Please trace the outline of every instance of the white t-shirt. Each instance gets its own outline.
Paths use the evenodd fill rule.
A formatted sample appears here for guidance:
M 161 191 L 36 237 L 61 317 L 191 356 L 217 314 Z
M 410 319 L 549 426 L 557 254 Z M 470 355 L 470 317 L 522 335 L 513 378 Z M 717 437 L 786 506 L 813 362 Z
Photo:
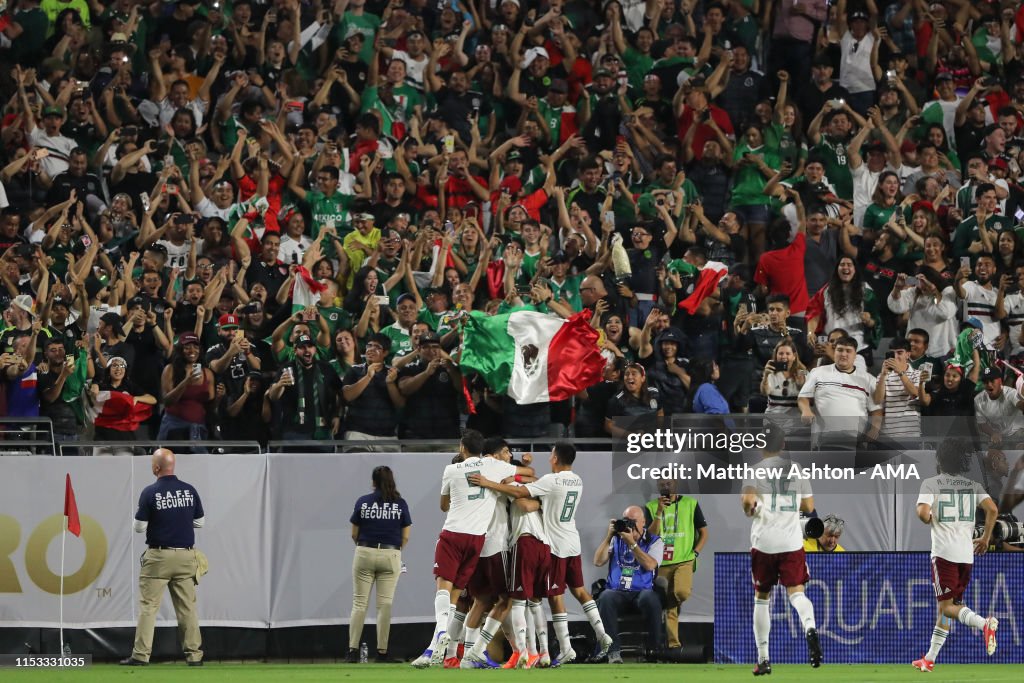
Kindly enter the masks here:
M 975 317 L 983 324 L 984 339 L 986 344 L 993 344 L 1000 332 L 1000 323 L 994 316 L 998 291 L 995 286 L 987 288 L 974 281 L 965 281 L 962 285 L 967 306 L 966 318 Z
M 917 504 L 925 503 L 931 506 L 931 556 L 958 563 L 972 564 L 974 556 L 972 539 L 977 505 L 990 497 L 979 483 L 960 475 L 939 474 L 923 481 Z
M 279 259 L 282 263 L 289 264 L 296 263 L 301 265 L 306 250 L 312 245 L 313 240 L 305 235 L 301 235 L 298 240 L 294 239 L 286 234 L 282 234 L 280 238 Z M 296 254 L 296 260 L 292 260 L 292 254 Z
M 1021 396 L 1014 388 L 1003 386 L 1001 396 L 995 400 L 990 399 L 986 391 L 982 391 L 975 396 L 974 400 L 976 415 L 985 423 L 1005 435 L 1018 431 L 1022 427 L 1021 419 L 1022 415 L 1017 405 L 1021 400 Z
M 562 472 L 546 474 L 536 481 L 526 485 L 531 496 L 541 500 L 545 532 L 553 555 L 560 558 L 568 558 L 580 555 L 581 545 L 575 522 L 575 516 L 582 497 L 582 479 L 570 470 Z
M 872 399 L 876 378 L 866 371 L 855 367 L 852 372 L 842 372 L 833 364 L 813 368 L 808 375 L 807 380 L 801 389 L 799 397 L 813 399 L 815 411 L 823 418 L 866 417 L 869 413 L 881 407 Z
M 541 542 L 547 544 L 548 538 L 544 528 L 543 517 L 540 511 L 529 512 L 525 512 L 513 503 L 510 507 L 510 514 L 511 536 L 510 543 L 515 543 L 521 536 L 528 535 L 532 536 Z
M 800 502 L 813 496 L 808 480 L 788 476 L 792 461 L 779 456 L 764 459 L 753 467 L 777 470 L 760 479 L 752 479 L 744 482 L 744 491 L 753 488 L 758 496 L 757 513 L 752 519 L 751 532 L 751 547 L 765 553 L 773 554 L 800 550 L 803 546 L 803 533 L 800 521 Z
M 493 515 L 498 496 L 493 490 L 471 485 L 468 480 L 468 476 L 473 473 L 480 473 L 487 479 L 498 482 L 516 474 L 516 466 L 491 458 L 475 457 L 456 464 L 448 465 L 443 473 L 441 494 L 449 496 L 450 503 L 443 529 L 451 532 L 482 536 L 486 534 Z
M 1010 355 L 1012 356 L 1020 353 L 1024 353 L 1024 346 L 1020 342 L 1020 335 L 1022 327 L 1024 323 L 1024 294 L 1018 292 L 1009 294 L 1004 297 L 1004 307 L 1007 315 L 1006 320 L 1009 327 L 1009 333 Z
M 74 140 L 60 134 L 53 136 L 48 136 L 42 127 L 36 126 L 28 138 L 34 147 L 45 148 L 50 154 L 41 160 L 42 169 L 52 178 L 68 170 L 69 166 L 68 160 L 71 151 L 79 146 Z
M 178 268 L 183 272 L 187 267 L 189 254 L 191 249 L 191 243 L 188 239 L 181 245 L 175 245 L 169 240 L 163 239 L 157 241 L 156 244 L 161 244 L 166 248 L 168 256 L 166 264 L 168 268 Z M 201 253 L 197 244 L 197 254 Z
M 421 60 L 417 60 L 413 58 L 407 53 L 401 50 L 393 50 L 393 58 L 402 61 L 406 64 L 406 80 L 416 87 L 422 89 L 424 86 L 424 73 L 429 62 L 429 58 L 425 55 L 421 55 Z
M 206 196 L 197 204 L 195 208 L 204 218 L 219 217 L 227 223 L 232 211 L 237 205 L 233 204 L 223 209 L 218 207 Z
M 916 399 L 909 394 L 901 378 L 896 373 L 892 372 L 884 376 L 886 391 L 884 407 L 884 420 L 881 434 L 892 438 L 909 437 L 919 437 L 921 433 L 920 415 L 912 403 L 916 403 Z M 920 371 L 913 369 L 907 369 L 906 376 L 914 386 L 918 386 L 920 378 Z
M 174 115 L 179 109 L 170 102 L 169 98 L 165 98 L 157 105 L 159 109 L 158 119 L 161 128 L 170 123 Z M 196 120 L 196 128 L 202 127 L 205 112 L 208 104 L 199 97 L 187 103 L 183 108 L 190 110 L 193 114 Z
M 840 85 L 845 88 L 852 94 L 875 90 L 877 84 L 874 78 L 871 66 L 871 54 L 875 39 L 871 33 L 866 33 L 859 41 L 854 38 L 851 32 L 847 31 L 841 38 L 840 43 L 842 58 L 842 63 L 840 71 Z
M 850 168 L 853 182 L 853 201 L 854 209 L 853 216 L 854 224 L 862 227 L 864 214 L 873 201 L 873 195 L 877 187 L 880 175 L 887 171 L 891 171 L 902 174 L 902 167 L 894 168 L 888 164 L 879 172 L 873 172 L 869 170 L 866 161 L 862 161 L 861 165 L 855 168 Z

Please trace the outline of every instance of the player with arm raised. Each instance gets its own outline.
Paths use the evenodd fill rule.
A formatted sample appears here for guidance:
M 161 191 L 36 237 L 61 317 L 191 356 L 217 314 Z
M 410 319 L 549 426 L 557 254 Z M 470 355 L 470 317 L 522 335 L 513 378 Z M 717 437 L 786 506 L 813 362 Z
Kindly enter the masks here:
M 460 442 L 460 455 L 463 461 L 446 466 L 443 474 L 440 507 L 447 515 L 435 549 L 434 572 L 437 590 L 434 603 L 436 623 L 430 646 L 411 664 L 417 668 L 442 665 L 450 639 L 448 633 L 450 615 L 461 591 L 465 588 L 476 567 L 497 500 L 497 494 L 470 482 L 470 476 L 479 475 L 500 480 L 518 475 L 533 475 L 533 468 L 520 467 L 492 458 L 481 457 L 484 443 L 483 435 L 474 430 L 467 430 Z
M 755 592 L 753 627 L 757 650 L 757 664 L 753 671 L 754 676 L 770 674 L 769 639 L 771 621 L 770 596 L 775 583 L 780 583 L 786 588 L 790 604 L 797 613 L 806 637 L 811 665 L 816 668 L 822 664 L 823 656 L 815 622 L 813 605 L 805 593 L 805 585 L 809 579 L 799 512 L 814 512 L 813 495 L 808 481 L 787 477 L 792 462 L 781 455 L 785 444 L 784 432 L 776 425 L 766 422 L 764 458 L 757 467 L 778 471 L 762 479 L 744 481 L 742 503 L 745 514 L 752 518 L 751 535 L 751 570 Z
M 557 442 L 552 450 L 550 461 L 552 472 L 523 487 L 516 487 L 498 483 L 481 476 L 471 479 L 481 486 L 498 491 L 512 498 L 536 498 L 541 501 L 544 526 L 551 548 L 551 565 L 547 595 L 549 599 L 555 632 L 560 644 L 559 658 L 551 665 L 556 667 L 573 661 L 577 655 L 570 645 L 568 623 L 563 598 L 566 587 L 581 604 L 599 642 L 598 658 L 606 655 L 612 644 L 612 639 L 605 631 L 596 603 L 583 586 L 580 538 L 575 523 L 575 515 L 582 497 L 582 479 L 571 470 L 576 456 L 576 448 L 567 442 Z
M 939 610 L 928 653 L 911 664 L 918 670 L 930 672 L 955 620 L 982 632 L 987 654 L 991 656 L 996 651 L 996 631 L 999 623 L 995 617 L 984 618 L 961 603 L 969 581 L 975 554 L 984 554 L 989 545 L 998 512 L 996 505 L 985 491 L 981 484 L 966 477 L 970 448 L 964 441 L 955 439 L 942 442 L 936 453 L 938 474 L 922 482 L 916 511 L 920 520 L 931 527 L 931 575 Z M 983 536 L 972 541 L 976 512 L 979 506 L 985 511 L 985 523 Z

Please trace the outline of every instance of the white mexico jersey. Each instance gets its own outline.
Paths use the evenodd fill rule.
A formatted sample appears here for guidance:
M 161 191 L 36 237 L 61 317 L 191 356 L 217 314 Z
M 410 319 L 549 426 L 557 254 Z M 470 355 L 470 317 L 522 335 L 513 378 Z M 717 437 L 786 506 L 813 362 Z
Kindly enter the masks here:
M 510 514 L 511 533 L 510 544 L 514 544 L 521 536 L 528 535 L 532 536 L 541 542 L 546 544 L 548 543 L 547 536 L 544 529 L 543 517 L 540 511 L 528 512 L 524 512 L 513 502 L 510 508 Z
M 503 494 L 498 494 L 493 515 L 486 533 L 485 541 L 480 553 L 480 557 L 488 557 L 502 552 L 506 552 L 509 548 L 510 525 L 509 498 Z
M 800 502 L 813 496 L 808 480 L 788 476 L 792 461 L 775 455 L 752 466 L 769 470 L 764 478 L 744 481 L 744 489 L 755 488 L 758 499 L 758 514 L 752 518 L 751 535 L 751 547 L 765 553 L 773 554 L 796 551 L 803 547 L 803 535 L 800 517 Z
M 940 474 L 923 481 L 917 504 L 925 503 L 931 506 L 931 556 L 958 563 L 972 564 L 974 557 L 972 536 L 975 523 L 976 509 L 981 502 L 990 497 L 979 483 L 964 476 Z
M 530 495 L 541 500 L 544 528 L 553 555 L 562 558 L 573 557 L 581 553 L 581 545 L 575 522 L 575 515 L 582 498 L 582 479 L 570 470 L 558 473 L 548 473 L 535 482 L 526 485 Z
M 516 466 L 491 458 L 474 457 L 459 463 L 446 466 L 443 476 L 441 494 L 449 496 L 450 506 L 442 530 L 473 535 L 485 535 L 491 522 L 498 496 L 494 491 L 470 484 L 467 477 L 474 473 L 479 473 L 489 480 L 499 482 L 506 478 L 516 474 Z

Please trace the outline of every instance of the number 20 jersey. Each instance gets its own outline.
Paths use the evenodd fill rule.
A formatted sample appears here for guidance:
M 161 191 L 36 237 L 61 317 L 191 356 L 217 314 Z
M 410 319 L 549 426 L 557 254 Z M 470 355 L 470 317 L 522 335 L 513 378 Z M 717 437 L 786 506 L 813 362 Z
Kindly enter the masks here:
M 931 556 L 957 563 L 972 564 L 974 557 L 972 537 L 975 522 L 976 507 L 983 500 L 990 497 L 979 483 L 960 475 L 939 474 L 923 481 L 917 503 L 925 503 L 931 506 Z
M 800 516 L 800 504 L 803 499 L 813 497 L 809 480 L 788 476 L 792 464 L 790 460 L 775 456 L 763 460 L 752 466 L 773 472 L 764 478 L 744 481 L 744 489 L 754 488 L 758 497 L 758 514 L 753 517 L 751 529 L 751 547 L 761 552 L 771 554 L 796 551 L 803 547 L 803 537 Z
M 570 470 L 561 472 L 546 474 L 536 481 L 526 485 L 531 496 L 541 500 L 544 528 L 547 535 L 552 555 L 561 558 L 568 558 L 580 555 L 581 551 L 580 539 L 575 522 L 576 512 L 581 501 L 583 484 L 581 478 Z
M 471 485 L 468 480 L 470 474 L 479 473 L 487 479 L 496 482 L 515 475 L 517 469 L 514 465 L 489 457 L 484 458 L 474 457 L 459 463 L 446 466 L 443 476 L 441 494 L 450 496 L 450 505 L 443 529 L 450 532 L 481 536 L 485 535 L 491 522 L 499 495 L 491 490 Z

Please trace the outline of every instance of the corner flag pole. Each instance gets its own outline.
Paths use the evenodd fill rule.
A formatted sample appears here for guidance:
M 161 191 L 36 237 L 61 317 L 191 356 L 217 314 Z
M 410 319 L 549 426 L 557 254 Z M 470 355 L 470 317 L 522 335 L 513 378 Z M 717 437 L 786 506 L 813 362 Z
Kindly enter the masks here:
M 62 526 L 61 543 L 61 561 L 60 576 L 59 599 L 59 656 L 63 656 L 64 652 L 63 621 L 64 576 L 65 556 L 65 541 L 67 533 L 67 517 L 65 517 L 65 522 Z
M 66 474 L 66 481 L 64 503 L 64 518 L 65 522 L 62 526 L 61 543 L 61 562 L 59 596 L 59 619 L 60 655 L 66 653 L 63 635 L 63 609 L 64 587 L 65 547 L 66 536 L 68 531 L 79 537 L 81 533 L 81 522 L 73 489 L 69 474 Z

